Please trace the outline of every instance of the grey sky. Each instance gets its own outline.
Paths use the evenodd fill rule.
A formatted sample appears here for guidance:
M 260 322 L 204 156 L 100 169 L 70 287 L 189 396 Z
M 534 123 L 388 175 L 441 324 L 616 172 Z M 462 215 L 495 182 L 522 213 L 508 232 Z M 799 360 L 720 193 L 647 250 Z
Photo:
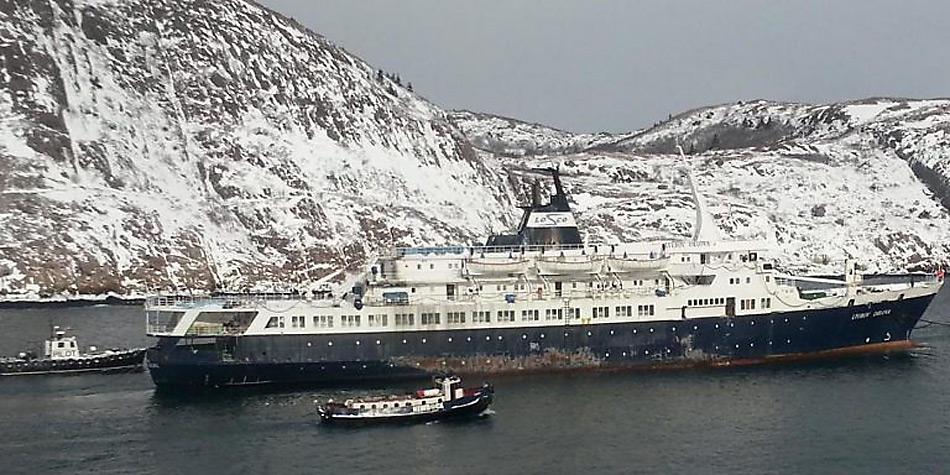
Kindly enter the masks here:
M 693 107 L 753 98 L 811 102 L 835 101 L 873 96 L 950 97 L 950 1 L 852 1 L 571 0 L 526 1 L 522 0 L 259 0 L 262 4 L 294 18 L 378 67 L 395 72 L 415 86 L 416 91 L 443 107 L 489 112 L 578 131 L 631 130 Z

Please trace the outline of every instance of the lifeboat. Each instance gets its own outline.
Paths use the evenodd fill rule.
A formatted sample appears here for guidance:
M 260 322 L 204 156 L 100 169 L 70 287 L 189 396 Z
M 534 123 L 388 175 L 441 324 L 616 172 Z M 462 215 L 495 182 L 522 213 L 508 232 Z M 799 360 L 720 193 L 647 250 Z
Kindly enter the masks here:
M 519 259 L 505 258 L 503 259 L 474 259 L 468 260 L 465 264 L 470 274 L 477 275 L 498 275 L 521 274 L 525 273 L 529 267 L 530 261 L 525 259 Z
M 597 274 L 602 270 L 604 262 L 602 258 L 591 259 L 586 257 L 578 258 L 560 258 L 544 258 L 538 259 L 536 263 L 539 273 L 545 275 L 587 274 Z
M 607 261 L 607 267 L 610 272 L 624 273 L 625 272 L 634 272 L 660 269 L 667 266 L 669 259 L 665 257 L 661 258 L 646 258 L 642 259 L 630 258 L 609 258 Z

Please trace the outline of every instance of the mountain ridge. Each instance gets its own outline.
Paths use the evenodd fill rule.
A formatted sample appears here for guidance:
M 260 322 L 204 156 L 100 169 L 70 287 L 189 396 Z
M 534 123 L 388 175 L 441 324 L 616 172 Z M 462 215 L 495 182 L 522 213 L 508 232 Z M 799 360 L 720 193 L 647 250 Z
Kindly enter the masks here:
M 627 134 L 577 134 L 534 123 L 469 111 L 446 111 L 379 74 L 369 64 L 293 20 L 246 1 L 96 0 L 0 1 L 0 243 L 0 294 L 13 298 L 145 293 L 152 291 L 262 290 L 305 286 L 317 279 L 357 271 L 384 248 L 401 245 L 476 244 L 516 223 L 517 205 L 538 166 L 561 164 L 580 222 L 599 240 L 688 238 L 694 210 L 681 171 L 692 166 L 718 222 L 734 237 L 771 236 L 785 254 L 783 266 L 804 272 L 833 272 L 842 258 L 866 257 L 869 272 L 931 270 L 947 263 L 950 223 L 947 210 L 950 123 L 947 101 L 868 99 L 865 104 L 791 105 L 761 101 L 725 104 L 687 111 L 656 127 Z M 684 159 L 675 152 L 677 143 L 693 149 Z

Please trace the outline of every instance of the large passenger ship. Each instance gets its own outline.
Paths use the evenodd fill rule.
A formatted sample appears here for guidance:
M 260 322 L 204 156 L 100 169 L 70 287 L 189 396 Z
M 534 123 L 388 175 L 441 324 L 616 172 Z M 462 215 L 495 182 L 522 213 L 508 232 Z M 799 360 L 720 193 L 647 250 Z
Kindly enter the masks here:
M 423 377 L 436 373 L 489 373 L 540 370 L 721 366 L 910 349 L 912 330 L 942 284 L 942 278 L 917 276 L 883 282 L 864 281 L 852 263 L 846 263 L 843 279 L 798 277 L 781 272 L 771 260 L 771 247 L 765 242 L 720 239 L 700 194 L 692 187 L 698 216 L 694 238 L 680 242 L 590 243 L 582 239 L 556 169 L 550 171 L 556 192 L 543 204 L 536 186 L 515 234 L 491 236 L 484 246 L 399 248 L 378 259 L 343 295 L 315 291 L 290 295 L 228 295 L 207 297 L 155 296 L 146 300 L 147 333 L 157 341 L 147 352 L 149 373 L 157 385 L 214 387 L 276 383 L 332 383 L 377 379 Z

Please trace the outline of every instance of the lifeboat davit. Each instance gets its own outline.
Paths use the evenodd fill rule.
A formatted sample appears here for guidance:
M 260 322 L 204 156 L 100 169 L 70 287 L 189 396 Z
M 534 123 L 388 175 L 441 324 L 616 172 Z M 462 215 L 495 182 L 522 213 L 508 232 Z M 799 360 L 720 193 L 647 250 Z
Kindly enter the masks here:
M 479 275 L 498 275 L 521 274 L 526 273 L 529 267 L 530 261 L 526 259 L 517 259 L 507 258 L 505 259 L 471 259 L 466 262 L 466 268 L 470 274 Z
M 591 259 L 586 257 L 582 258 L 560 258 L 546 258 L 538 259 L 536 263 L 539 273 L 545 275 L 591 274 L 596 274 L 601 272 L 604 262 L 602 258 Z
M 667 266 L 669 259 L 665 257 L 661 258 L 646 258 L 642 259 L 630 258 L 611 258 L 607 260 L 608 271 L 618 273 L 644 271 L 651 270 L 655 270 L 663 268 Z

